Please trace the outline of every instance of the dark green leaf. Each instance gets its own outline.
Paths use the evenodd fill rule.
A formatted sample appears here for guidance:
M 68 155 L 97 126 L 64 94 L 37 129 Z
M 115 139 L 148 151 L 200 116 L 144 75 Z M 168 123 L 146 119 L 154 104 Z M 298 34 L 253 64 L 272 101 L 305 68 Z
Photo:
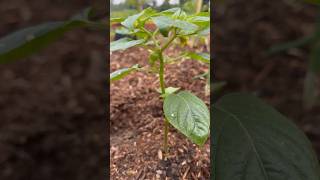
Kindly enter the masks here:
M 206 141 L 209 135 L 210 118 L 208 108 L 202 100 L 190 93 L 185 91 L 183 91 L 176 94 L 170 94 L 165 98 L 163 107 L 165 116 L 171 125 L 172 125 L 177 129 L 183 134 L 187 136 L 191 141 L 199 145 L 203 145 Z
M 132 72 L 138 69 L 139 69 L 139 65 L 137 64 L 129 68 L 126 68 L 120 69 L 116 71 L 111 73 L 110 76 L 110 82 L 115 82 L 113 81 L 119 80 L 130 74 Z
M 320 176 L 319 164 L 311 144 L 303 132 L 285 117 L 271 107 L 255 97 L 250 95 L 240 93 L 236 93 L 225 96 L 214 105 L 212 109 L 212 113 L 214 117 L 213 132 L 211 147 L 214 159 L 211 174 L 215 175 L 214 180 L 319 180 Z
M 299 47 L 307 44 L 313 41 L 314 39 L 314 37 L 312 36 L 308 36 L 292 41 L 277 45 L 272 46 L 267 52 L 267 53 L 271 55 L 272 54 L 278 53 L 284 51 L 286 51 L 290 49 Z
M 74 28 L 84 26 L 87 24 L 81 21 L 76 20 L 65 23 L 66 22 L 54 22 L 46 23 L 32 27 L 26 28 L 13 33 L 1 39 L 0 40 L 0 62 L 3 63 L 12 60 L 24 57 L 33 53 L 41 49 L 47 45 L 63 35 L 67 31 Z
M 144 41 L 143 39 L 135 40 L 133 40 L 129 38 L 123 38 L 121 39 L 120 39 L 116 41 L 111 42 L 110 45 L 110 50 L 111 52 L 119 50 L 124 50 L 131 47 L 138 45 L 143 43 Z
M 85 12 L 73 17 L 71 20 L 65 22 L 61 21 L 57 22 L 51 22 L 45 23 L 31 27 L 26 28 L 15 32 L 4 37 L 0 41 L 0 63 L 4 63 L 13 60 L 27 56 L 43 48 L 47 45 L 63 35 L 66 32 L 72 29 L 79 27 L 87 26 L 91 26 L 93 24 L 88 20 L 89 10 L 91 9 L 86 9 Z

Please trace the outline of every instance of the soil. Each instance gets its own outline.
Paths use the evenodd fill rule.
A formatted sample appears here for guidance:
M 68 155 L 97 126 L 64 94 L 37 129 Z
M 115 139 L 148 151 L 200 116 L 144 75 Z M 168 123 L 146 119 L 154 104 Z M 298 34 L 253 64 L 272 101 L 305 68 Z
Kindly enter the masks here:
M 214 27 L 213 25 L 214 43 L 213 49 L 215 60 L 215 77 L 216 81 L 226 81 L 228 85 L 223 88 L 222 93 L 217 94 L 212 98 L 216 99 L 229 92 L 248 91 L 257 95 L 272 105 L 282 113 L 294 121 L 307 135 L 312 142 L 315 149 L 320 157 L 320 102 L 310 110 L 303 109 L 302 100 L 303 84 L 306 74 L 306 70 L 310 48 L 306 47 L 298 48 L 271 56 L 267 55 L 266 51 L 273 45 L 297 39 L 311 34 L 314 30 L 316 12 L 316 8 L 301 1 L 286 1 L 288 0 L 275 1 L 253 0 L 249 3 L 245 0 L 229 0 L 224 3 L 216 3 L 215 6 Z
M 163 121 L 162 102 L 156 89 L 159 88 L 159 83 L 158 78 L 155 74 L 144 72 L 136 72 L 112 84 L 110 93 L 111 97 L 111 105 L 110 109 L 111 121 L 111 129 L 110 140 L 111 146 L 110 153 L 111 179 L 209 179 L 210 175 L 210 139 L 201 149 L 185 138 L 182 134 L 178 132 L 172 127 L 170 127 L 169 134 L 169 142 L 170 150 L 168 160 L 164 161 L 163 151 L 162 153 L 164 135 L 163 130 L 164 126 Z M 179 87 L 192 92 L 202 99 L 208 104 L 210 97 L 204 94 L 205 80 L 193 80 L 193 77 L 204 72 L 209 68 L 199 62 L 190 60 L 186 60 L 175 64 L 170 64 L 166 66 L 165 74 L 166 86 Z M 116 52 L 111 54 L 111 72 L 124 67 L 129 67 L 135 64 L 146 65 L 149 52 L 142 48 L 132 48 L 122 52 Z M 172 56 L 177 55 L 181 49 L 173 47 L 168 49 L 168 54 Z M 201 47 L 195 49 L 202 51 Z
M 68 33 L 62 38 L 42 51 L 30 57 L 7 64 L 0 64 L 0 180 L 61 180 L 70 179 L 85 180 L 89 179 L 98 180 L 105 179 L 107 166 L 106 139 L 106 82 L 105 41 L 106 37 L 104 32 L 85 30 L 78 30 Z M 0 2 L 0 37 L 18 29 L 48 21 L 57 20 L 64 20 L 90 5 L 80 0 L 62 1 L 51 1 L 47 0 L 37 1 L 10 0 Z

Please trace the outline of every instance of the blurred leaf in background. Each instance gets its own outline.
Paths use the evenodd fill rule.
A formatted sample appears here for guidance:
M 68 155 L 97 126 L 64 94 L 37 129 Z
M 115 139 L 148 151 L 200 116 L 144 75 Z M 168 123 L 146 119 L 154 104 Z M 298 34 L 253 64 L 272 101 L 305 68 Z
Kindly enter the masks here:
M 42 49 L 60 37 L 66 32 L 73 29 L 80 27 L 92 26 L 103 26 L 102 24 L 90 21 L 90 17 L 93 13 L 91 8 L 87 8 L 79 14 L 76 15 L 66 21 L 62 21 L 48 22 L 16 31 L 0 39 L 0 63 L 4 63 L 28 56 L 29 55 Z

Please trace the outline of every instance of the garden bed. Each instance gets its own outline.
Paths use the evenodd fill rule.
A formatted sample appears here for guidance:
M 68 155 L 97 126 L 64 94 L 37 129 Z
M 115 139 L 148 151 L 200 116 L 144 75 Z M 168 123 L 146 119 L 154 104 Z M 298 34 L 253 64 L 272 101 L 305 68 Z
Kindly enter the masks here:
M 164 135 L 163 128 L 162 104 L 159 97 L 159 93 L 156 90 L 159 86 L 158 78 L 153 74 L 149 74 L 145 72 L 136 72 L 119 81 L 112 84 L 110 93 L 111 99 L 110 115 L 111 117 L 110 151 L 111 159 L 111 179 L 176 179 L 180 178 L 189 179 L 209 179 L 210 173 L 210 140 L 205 144 L 203 148 L 199 148 L 188 140 L 180 133 L 170 126 L 169 135 L 170 155 L 168 161 L 164 161 L 162 152 L 163 140 Z M 195 61 L 189 60 L 177 64 L 167 65 L 165 72 L 166 86 L 179 87 L 192 92 L 209 104 L 209 96 L 205 96 L 204 90 L 205 84 L 205 80 L 193 80 L 194 76 L 204 73 L 207 69 L 205 65 Z M 111 71 L 124 67 L 128 67 L 137 63 L 143 65 L 147 65 L 148 52 L 141 48 L 133 48 L 125 51 L 112 53 L 111 58 Z M 169 55 L 178 53 L 178 49 L 170 48 L 168 51 Z

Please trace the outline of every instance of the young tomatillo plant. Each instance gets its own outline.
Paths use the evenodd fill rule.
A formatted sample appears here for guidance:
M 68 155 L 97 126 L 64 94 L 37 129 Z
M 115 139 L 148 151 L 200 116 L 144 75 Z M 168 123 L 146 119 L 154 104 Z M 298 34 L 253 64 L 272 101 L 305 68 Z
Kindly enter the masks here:
M 150 51 L 149 60 L 148 59 L 149 66 L 141 67 L 137 64 L 133 66 L 118 70 L 110 74 L 110 81 L 113 82 L 122 78 L 135 71 L 145 71 L 154 73 L 158 75 L 160 84 L 159 91 L 163 100 L 164 120 L 164 151 L 166 156 L 168 153 L 168 129 L 170 124 L 196 144 L 202 146 L 206 141 L 209 135 L 210 117 L 208 108 L 203 101 L 188 91 L 179 91 L 180 88 L 170 87 L 166 87 L 164 75 L 165 71 L 165 65 L 169 63 L 173 63 L 179 60 L 188 58 L 200 61 L 209 64 L 209 54 L 190 52 L 182 52 L 178 57 L 169 57 L 165 54 L 165 50 L 176 40 L 179 40 L 181 47 L 192 36 L 197 35 L 208 36 L 210 28 L 210 13 L 206 12 L 190 15 L 187 14 L 179 8 L 175 8 L 167 10 L 161 12 L 157 12 L 150 8 L 148 8 L 139 13 L 125 19 L 115 18 L 110 21 L 121 23 L 122 27 L 115 32 L 128 36 L 136 37 L 133 39 L 126 37 L 110 43 L 110 52 L 125 49 L 136 46 L 142 46 Z M 152 31 L 144 27 L 150 23 L 155 25 L 155 29 Z

